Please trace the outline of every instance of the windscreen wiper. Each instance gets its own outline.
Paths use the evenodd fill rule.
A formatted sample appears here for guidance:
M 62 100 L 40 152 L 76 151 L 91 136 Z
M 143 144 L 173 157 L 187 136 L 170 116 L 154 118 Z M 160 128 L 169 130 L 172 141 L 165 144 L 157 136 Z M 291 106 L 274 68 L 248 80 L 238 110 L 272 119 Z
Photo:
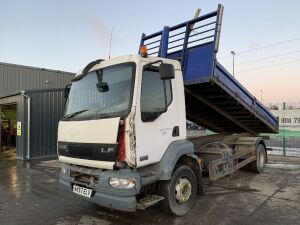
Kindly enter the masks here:
M 77 111 L 64 116 L 64 118 L 68 119 L 71 118 L 75 117 L 75 116 L 84 112 L 89 111 L 89 109 L 85 109 L 83 110 Z
M 98 119 L 105 118 L 112 118 L 117 116 L 119 114 L 115 113 L 98 113 L 97 116 Z

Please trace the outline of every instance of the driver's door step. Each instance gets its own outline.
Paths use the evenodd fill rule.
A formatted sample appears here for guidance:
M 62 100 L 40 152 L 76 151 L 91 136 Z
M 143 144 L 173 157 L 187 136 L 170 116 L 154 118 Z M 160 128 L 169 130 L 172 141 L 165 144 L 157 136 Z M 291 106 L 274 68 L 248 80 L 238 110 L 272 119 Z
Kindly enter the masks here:
M 137 204 L 137 209 L 144 210 L 149 207 L 159 202 L 160 201 L 164 200 L 164 197 L 156 195 L 147 195 L 147 196 L 139 200 Z

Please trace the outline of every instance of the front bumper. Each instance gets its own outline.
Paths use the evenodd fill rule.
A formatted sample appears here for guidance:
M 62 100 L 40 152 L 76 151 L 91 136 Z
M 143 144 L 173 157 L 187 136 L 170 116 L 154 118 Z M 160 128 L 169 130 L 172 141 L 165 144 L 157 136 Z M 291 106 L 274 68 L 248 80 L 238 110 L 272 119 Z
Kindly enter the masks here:
M 61 165 L 66 169 L 67 173 L 61 173 L 59 181 L 61 188 L 67 191 L 72 191 L 73 183 L 94 190 L 91 198 L 79 196 L 87 200 L 107 208 L 130 212 L 136 211 L 136 195 L 140 193 L 141 185 L 141 181 L 140 177 L 138 173 L 129 169 L 117 170 L 107 170 L 103 171 L 99 169 L 88 169 L 83 167 L 66 164 Z M 136 183 L 135 187 L 128 189 L 124 189 L 114 188 L 108 184 L 111 177 L 118 178 L 132 178 L 136 179 Z M 84 174 L 94 175 L 98 175 L 99 179 L 97 183 L 84 184 L 84 183 L 78 181 L 69 175 L 71 170 L 80 172 Z
M 108 209 L 113 209 L 123 211 L 132 212 L 136 211 L 136 197 L 134 196 L 127 196 L 123 197 L 102 193 L 96 191 L 96 193 L 90 198 L 83 197 L 79 195 L 78 196 L 84 199 L 97 204 L 103 207 L 110 208 Z M 68 191 L 72 191 L 71 186 L 71 184 L 67 182 L 62 179 L 59 179 L 60 187 L 64 190 Z

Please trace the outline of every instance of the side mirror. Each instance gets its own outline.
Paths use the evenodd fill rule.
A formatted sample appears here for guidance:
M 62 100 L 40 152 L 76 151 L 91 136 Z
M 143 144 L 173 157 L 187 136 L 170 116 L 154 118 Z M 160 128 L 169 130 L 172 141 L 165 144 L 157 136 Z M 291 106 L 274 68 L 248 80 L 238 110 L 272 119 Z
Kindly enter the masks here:
M 96 84 L 97 88 L 98 91 L 101 92 L 107 92 L 109 90 L 109 86 L 108 86 L 107 82 L 101 82 Z
M 162 63 L 159 65 L 159 69 L 160 77 L 162 80 L 173 79 L 175 76 L 174 70 L 174 66 L 172 64 L 168 64 Z
M 69 84 L 65 86 L 64 94 L 64 98 L 67 99 L 69 95 L 71 89 L 71 85 L 73 84 Z

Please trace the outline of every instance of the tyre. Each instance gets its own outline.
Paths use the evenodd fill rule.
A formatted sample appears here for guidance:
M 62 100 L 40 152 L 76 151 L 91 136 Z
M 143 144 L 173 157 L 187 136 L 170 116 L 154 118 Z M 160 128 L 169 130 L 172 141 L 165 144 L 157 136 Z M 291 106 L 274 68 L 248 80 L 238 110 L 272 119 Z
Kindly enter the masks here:
M 262 173 L 264 171 L 267 157 L 266 153 L 266 149 L 265 149 L 264 145 L 260 144 L 259 145 L 257 149 L 256 156 L 256 160 L 248 164 L 248 170 L 252 172 L 258 173 Z
M 191 168 L 185 165 L 179 165 L 175 170 L 172 175 L 171 180 L 167 181 L 160 181 L 158 191 L 159 189 L 159 194 L 165 198 L 161 203 L 162 209 L 168 213 L 178 216 L 182 216 L 186 214 L 191 210 L 195 203 L 197 192 L 197 183 L 196 176 Z

